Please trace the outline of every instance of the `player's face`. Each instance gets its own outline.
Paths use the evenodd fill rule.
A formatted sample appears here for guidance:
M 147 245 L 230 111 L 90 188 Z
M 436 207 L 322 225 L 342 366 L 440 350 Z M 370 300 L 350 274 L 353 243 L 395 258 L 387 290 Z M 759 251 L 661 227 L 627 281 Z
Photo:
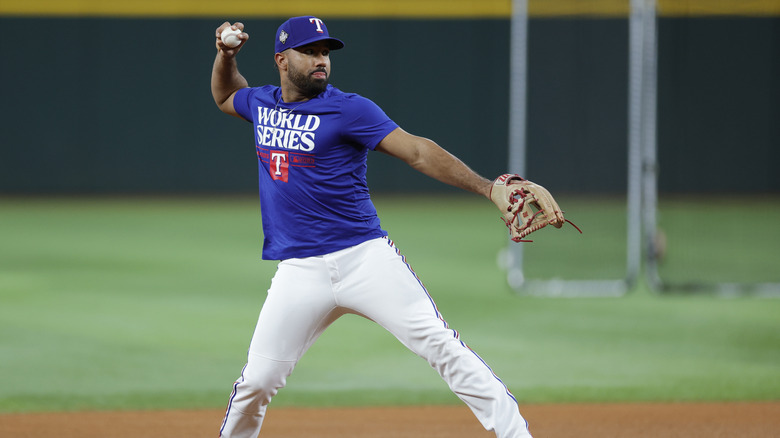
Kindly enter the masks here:
M 327 43 L 320 41 L 301 47 L 289 50 L 288 61 L 288 78 L 291 83 L 298 88 L 306 95 L 315 95 L 320 93 L 325 90 L 328 84 L 331 69 L 329 56 L 330 50 Z

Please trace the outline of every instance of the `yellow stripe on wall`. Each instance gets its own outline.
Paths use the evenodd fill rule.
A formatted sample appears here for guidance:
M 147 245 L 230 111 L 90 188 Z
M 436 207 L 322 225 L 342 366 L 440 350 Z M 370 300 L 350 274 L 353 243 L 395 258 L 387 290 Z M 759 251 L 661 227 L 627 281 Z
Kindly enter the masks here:
M 121 1 L 87 0 L 76 1 L 62 0 L 40 0 L 36 1 L 0 0 L 0 14 L 38 15 L 105 16 L 205 16 L 228 17 L 287 17 L 301 15 L 316 15 L 329 18 L 344 17 L 354 18 L 367 17 L 509 17 L 511 0 L 332 0 L 328 1 L 298 0 L 275 1 L 267 0 L 235 0 L 225 1 L 203 0 L 131 0 Z
M 665 16 L 696 16 L 719 15 L 767 16 L 780 16 L 780 0 L 659 0 L 659 12 Z
M 287 17 L 299 15 L 317 15 L 330 18 L 508 18 L 511 13 L 511 0 L 332 0 L 328 1 L 298 0 L 275 1 L 267 0 L 232 0 L 223 2 L 211 0 L 130 0 L 118 1 L 96 0 L 0 0 L 0 15 L 21 16 L 124 16 L 147 17 L 223 17 L 227 18 L 250 17 Z M 709 16 L 713 15 L 780 16 L 780 0 L 657 0 L 659 13 L 663 16 Z M 613 17 L 628 16 L 630 0 L 528 0 L 529 15 L 536 17 L 577 16 L 596 16 Z
M 749 16 L 780 16 L 780 0 L 655 0 L 659 15 L 664 16 L 711 16 L 726 15 Z M 630 0 L 528 0 L 529 15 L 538 17 L 569 16 L 627 16 L 630 10 Z

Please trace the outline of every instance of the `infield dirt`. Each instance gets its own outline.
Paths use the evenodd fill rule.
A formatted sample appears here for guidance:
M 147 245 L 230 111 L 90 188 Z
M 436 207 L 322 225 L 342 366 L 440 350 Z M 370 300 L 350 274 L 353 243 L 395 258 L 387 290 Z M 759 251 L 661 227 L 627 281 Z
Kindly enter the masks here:
M 521 411 L 531 424 L 531 431 L 536 438 L 610 438 L 676 437 L 685 438 L 759 438 L 780 436 L 780 401 L 748 403 L 672 403 L 521 405 Z M 424 437 L 429 438 L 494 437 L 494 434 L 485 431 L 465 406 L 424 406 L 420 407 L 354 408 L 329 408 L 325 409 L 293 408 L 270 409 L 261 436 L 275 438 L 407 438 Z M 51 437 L 66 438 L 179 438 L 216 437 L 223 412 L 216 410 L 190 411 L 154 411 L 0 414 L 0 437 L 29 438 Z

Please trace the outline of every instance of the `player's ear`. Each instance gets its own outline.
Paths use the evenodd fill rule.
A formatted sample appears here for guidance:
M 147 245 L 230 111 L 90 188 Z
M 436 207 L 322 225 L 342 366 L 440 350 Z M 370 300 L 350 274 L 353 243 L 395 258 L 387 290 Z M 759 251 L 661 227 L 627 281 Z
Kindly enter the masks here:
M 276 53 L 275 56 L 275 62 L 278 70 L 281 71 L 286 71 L 287 67 L 287 58 L 285 54 L 281 53 Z

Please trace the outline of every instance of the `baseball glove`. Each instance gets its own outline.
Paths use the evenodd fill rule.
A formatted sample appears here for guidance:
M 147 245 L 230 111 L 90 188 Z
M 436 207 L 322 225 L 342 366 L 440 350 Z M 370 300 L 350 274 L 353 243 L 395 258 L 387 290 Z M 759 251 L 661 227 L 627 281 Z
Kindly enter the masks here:
M 565 218 L 562 211 L 550 193 L 544 187 L 526 180 L 515 174 L 503 174 L 493 182 L 490 193 L 490 198 L 503 213 L 502 219 L 510 231 L 511 240 L 518 242 L 532 242 L 525 239 L 526 236 L 547 226 L 552 225 L 557 228 L 561 228 L 566 221 L 582 233 L 578 227 Z

